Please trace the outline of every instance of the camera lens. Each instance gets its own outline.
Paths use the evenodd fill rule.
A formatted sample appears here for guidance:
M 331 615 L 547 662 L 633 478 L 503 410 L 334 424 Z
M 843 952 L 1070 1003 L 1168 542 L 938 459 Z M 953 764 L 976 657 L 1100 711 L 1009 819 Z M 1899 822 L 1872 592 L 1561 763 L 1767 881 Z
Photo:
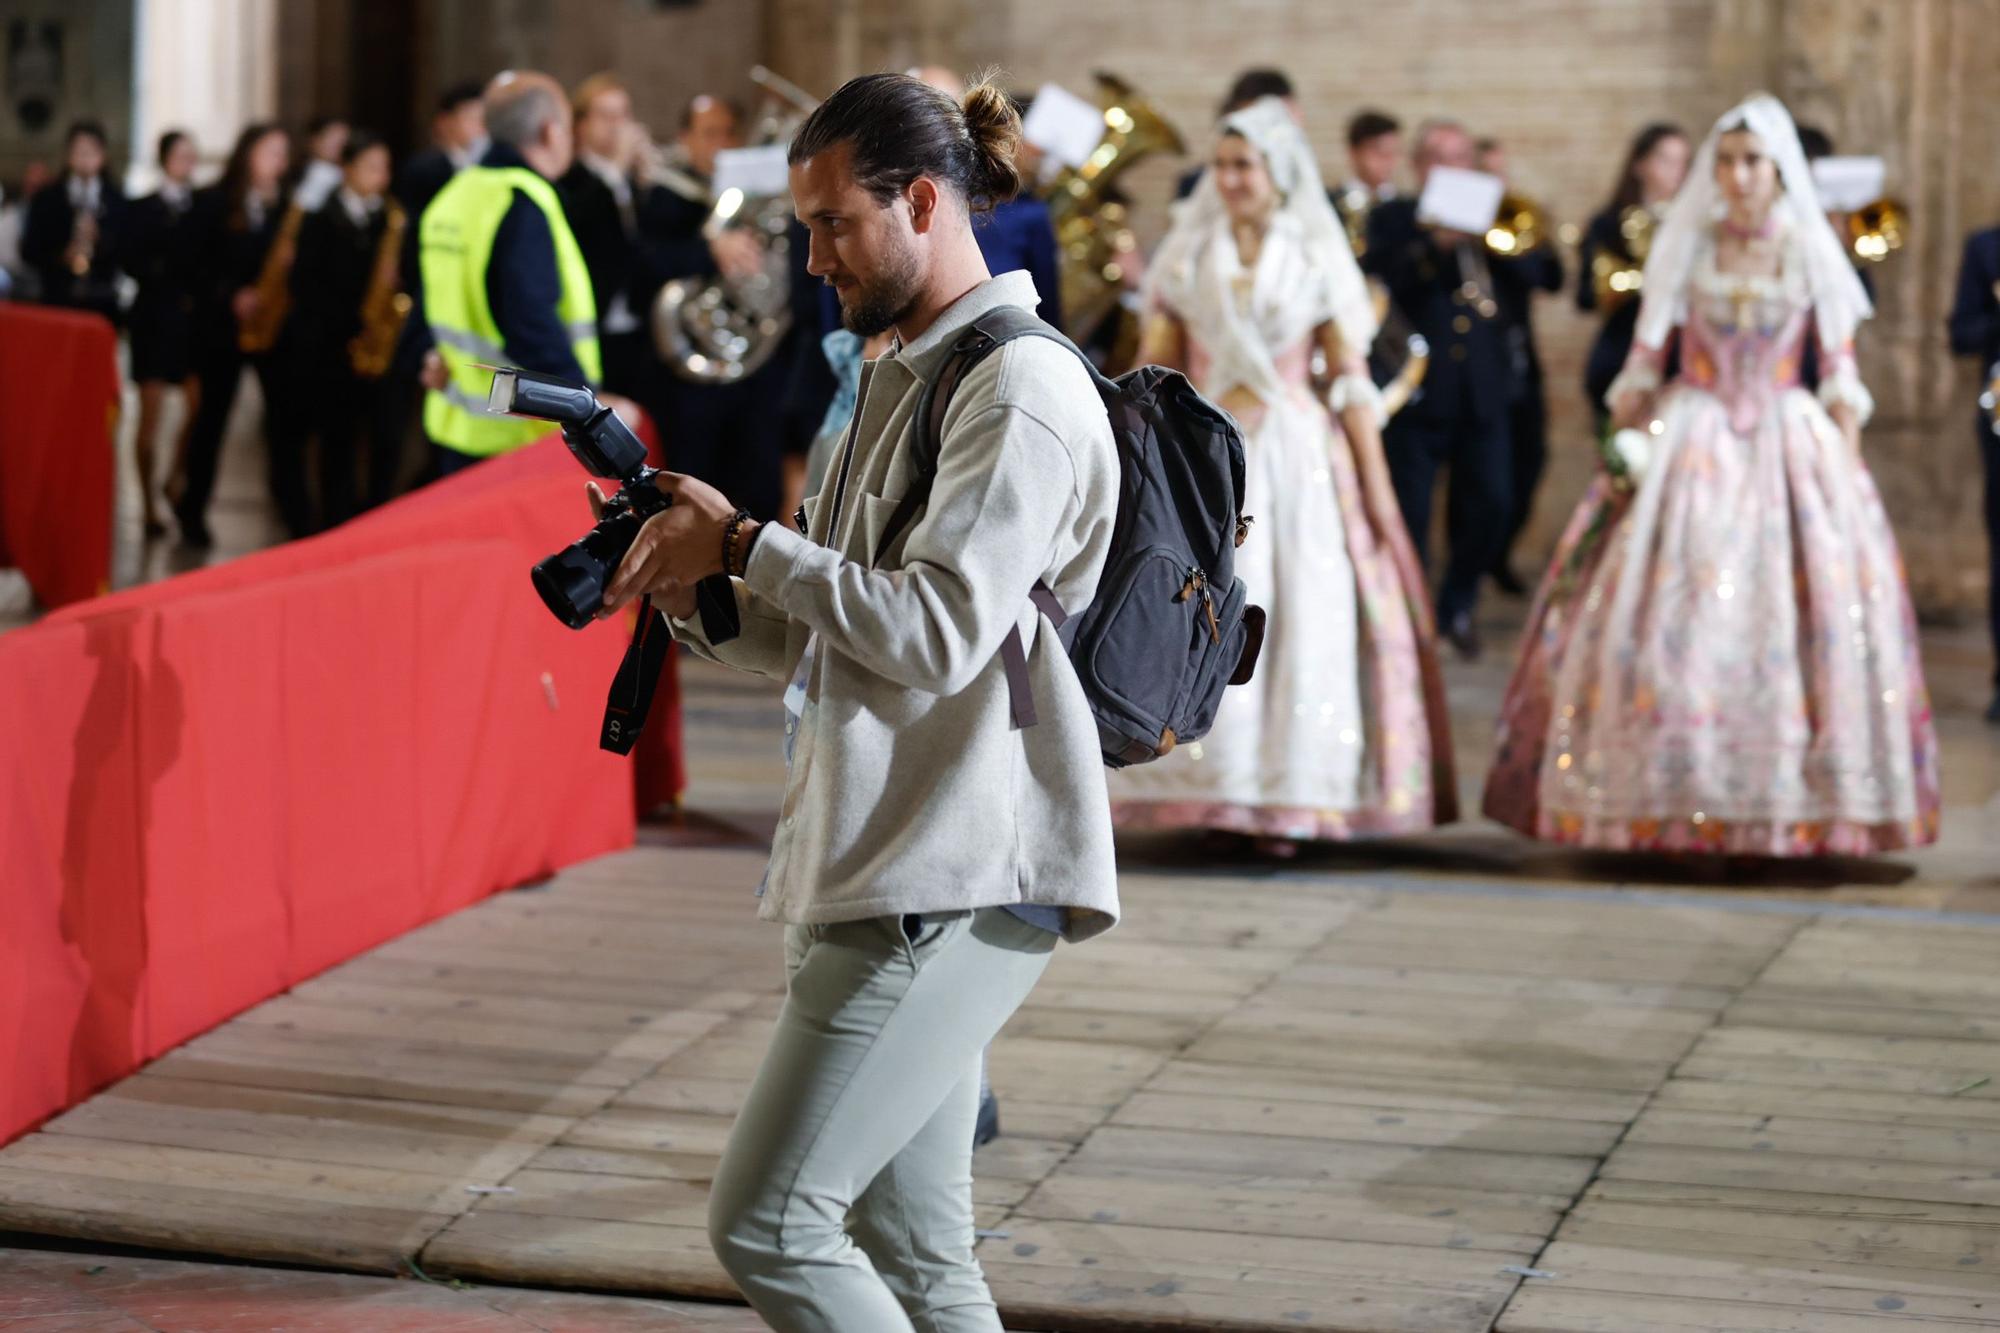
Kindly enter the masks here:
M 602 605 L 604 588 L 637 535 L 642 521 L 628 510 L 606 515 L 581 539 L 535 565 L 530 573 L 534 587 L 551 612 L 568 627 L 579 630 L 590 623 Z

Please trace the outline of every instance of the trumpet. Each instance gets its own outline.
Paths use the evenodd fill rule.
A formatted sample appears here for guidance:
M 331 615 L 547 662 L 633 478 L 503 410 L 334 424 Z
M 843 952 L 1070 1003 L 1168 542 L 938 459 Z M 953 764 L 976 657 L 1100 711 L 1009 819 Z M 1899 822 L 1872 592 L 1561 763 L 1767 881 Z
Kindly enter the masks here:
M 1545 216 L 1540 207 L 1525 196 L 1510 191 L 1502 195 L 1495 218 L 1484 235 L 1484 242 L 1489 252 L 1499 258 L 1512 258 L 1531 252 L 1545 243 L 1548 235 Z
M 1879 263 L 1904 246 L 1910 220 L 1907 208 L 1901 200 L 1886 196 L 1846 215 L 1846 237 L 1850 251 L 1858 262 Z

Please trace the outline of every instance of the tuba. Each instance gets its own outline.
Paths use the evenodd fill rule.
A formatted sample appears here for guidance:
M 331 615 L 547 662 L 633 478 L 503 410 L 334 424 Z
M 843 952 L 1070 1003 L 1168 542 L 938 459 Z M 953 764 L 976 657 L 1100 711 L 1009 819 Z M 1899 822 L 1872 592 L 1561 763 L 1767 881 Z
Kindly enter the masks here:
M 787 194 L 751 197 L 732 187 L 714 198 L 701 234 L 709 239 L 731 228 L 750 228 L 763 246 L 764 262 L 757 272 L 741 279 L 715 275 L 675 279 L 665 284 L 654 303 L 650 320 L 657 351 L 676 376 L 691 383 L 722 384 L 743 380 L 767 364 L 791 329 L 791 202 Z M 785 144 L 818 103 L 795 85 L 759 65 L 749 75 L 766 93 L 766 108 L 752 145 Z M 674 176 L 676 165 L 660 160 L 648 162 L 648 174 L 658 179 Z M 681 171 L 688 186 L 708 192 Z
M 1127 268 L 1138 248 L 1126 204 L 1115 194 L 1114 181 L 1135 162 L 1154 151 L 1186 152 L 1180 134 L 1144 99 L 1120 78 L 1100 70 L 1095 76 L 1105 121 L 1104 136 L 1082 166 L 1062 169 L 1044 191 L 1061 258 L 1062 303 L 1070 337 L 1082 341 L 1119 308 Z
M 296 202 L 287 208 L 276 236 L 265 257 L 255 289 L 259 298 L 255 311 L 238 328 L 238 348 L 247 355 L 266 352 L 276 345 L 290 310 L 290 275 L 296 256 L 297 239 L 303 218 L 302 208 Z
M 400 253 L 408 215 L 394 199 L 385 201 L 385 228 L 376 253 L 375 264 L 361 308 L 361 329 L 348 343 L 347 351 L 353 373 L 361 379 L 380 379 L 389 368 L 413 303 L 410 296 L 400 290 Z
M 1900 200 L 1886 196 L 1848 214 L 1846 218 L 1846 238 L 1851 253 L 1856 262 L 1879 263 L 1904 246 L 1910 220 L 1907 208 Z

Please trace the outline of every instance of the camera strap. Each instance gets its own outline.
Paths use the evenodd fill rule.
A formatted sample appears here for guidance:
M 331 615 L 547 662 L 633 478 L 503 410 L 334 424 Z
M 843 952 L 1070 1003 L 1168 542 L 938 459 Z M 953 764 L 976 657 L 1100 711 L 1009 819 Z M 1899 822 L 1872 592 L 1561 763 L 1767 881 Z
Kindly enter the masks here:
M 663 614 L 654 609 L 649 595 L 641 599 L 637 628 L 617 672 L 608 697 L 600 738 L 600 748 L 621 755 L 629 754 L 642 733 L 672 640 Z

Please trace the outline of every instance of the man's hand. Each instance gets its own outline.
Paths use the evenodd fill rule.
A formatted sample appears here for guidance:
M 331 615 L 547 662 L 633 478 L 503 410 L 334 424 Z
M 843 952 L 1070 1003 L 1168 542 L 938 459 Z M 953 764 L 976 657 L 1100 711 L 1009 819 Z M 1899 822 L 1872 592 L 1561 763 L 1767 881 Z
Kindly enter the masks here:
M 427 390 L 442 391 L 448 382 L 447 369 L 440 353 L 433 349 L 426 351 L 421 365 L 419 379 L 421 386 Z
M 763 247 L 753 235 L 741 229 L 730 229 L 722 231 L 709 241 L 710 251 L 720 273 L 726 278 L 738 280 L 750 278 L 762 270 L 764 259 Z
M 679 619 L 693 612 L 695 587 L 704 579 L 722 572 L 722 539 L 728 523 L 737 511 L 730 501 L 714 488 L 695 478 L 664 472 L 656 479 L 660 489 L 673 499 L 671 507 L 646 521 L 607 587 L 602 615 L 609 615 L 626 603 L 647 594 L 657 598 Z M 745 522 L 738 541 L 747 541 L 756 524 Z M 593 508 L 601 504 L 601 492 L 595 493 Z
M 678 594 L 656 596 L 655 600 L 660 609 L 676 620 L 687 620 L 697 610 L 695 589 L 689 588 Z M 591 511 L 593 523 L 601 519 L 607 498 L 597 482 L 586 482 L 586 497 Z M 615 611 L 608 597 L 596 615 L 598 619 L 609 618 Z

